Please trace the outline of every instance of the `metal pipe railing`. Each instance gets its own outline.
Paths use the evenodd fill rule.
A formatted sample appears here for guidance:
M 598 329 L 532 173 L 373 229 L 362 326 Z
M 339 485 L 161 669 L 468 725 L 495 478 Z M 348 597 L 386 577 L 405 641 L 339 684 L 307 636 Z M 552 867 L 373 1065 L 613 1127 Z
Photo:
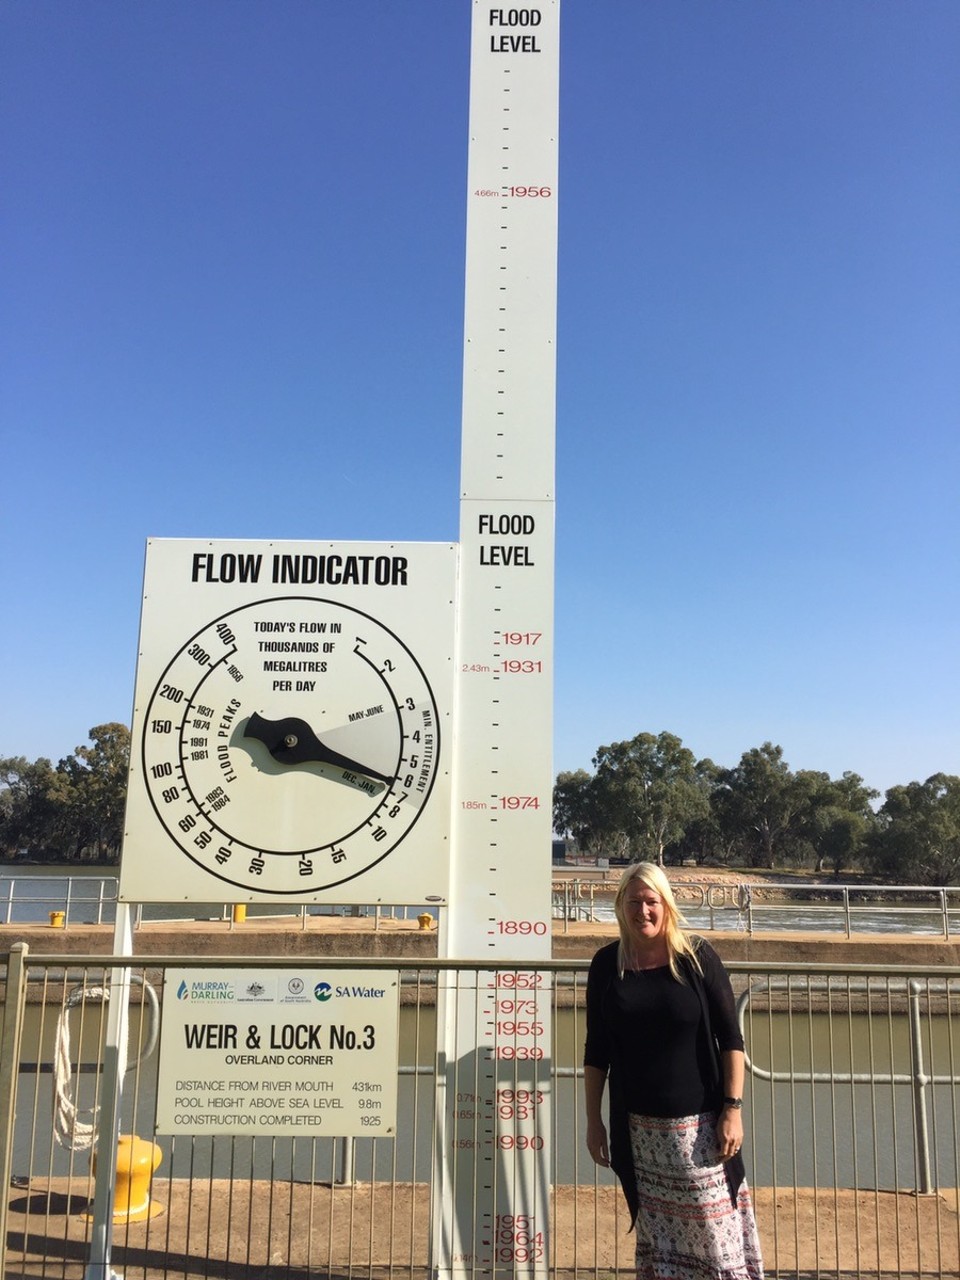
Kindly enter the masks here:
M 750 1172 L 769 1252 L 767 1275 L 796 1275 L 804 1249 L 830 1272 L 851 1269 L 827 1262 L 827 1252 L 854 1251 L 857 1275 L 878 1279 L 892 1268 L 895 1252 L 874 1265 L 867 1256 L 879 1226 L 898 1212 L 902 1269 L 915 1271 L 914 1254 L 935 1240 L 940 1253 L 922 1269 L 927 1276 L 954 1277 L 960 1242 L 955 1221 L 940 1214 L 958 1187 L 958 1074 L 953 1032 L 960 1012 L 960 967 L 730 963 L 726 966 L 743 998 L 740 1015 L 751 1041 L 746 1102 Z M 578 1081 L 587 961 L 555 961 L 532 964 L 321 957 L 293 963 L 330 972 L 341 968 L 397 971 L 405 996 L 400 1005 L 405 1028 L 398 1069 L 404 1102 L 396 1136 L 368 1138 L 163 1138 L 167 1192 L 160 1182 L 153 1193 L 171 1206 L 163 1230 L 181 1230 L 184 1196 L 192 1214 L 212 1202 L 216 1179 L 231 1187 L 224 1211 L 260 1196 L 300 1197 L 303 1185 L 316 1185 L 310 1204 L 358 1215 L 357 1246 L 371 1252 L 369 1241 L 390 1217 L 389 1236 L 408 1240 L 408 1253 L 428 1237 L 423 1218 L 412 1217 L 406 1230 L 397 1206 L 428 1180 L 440 1095 L 429 1085 L 417 1091 L 417 1078 L 434 1079 L 433 1032 L 439 976 L 503 970 L 541 971 L 552 976 L 554 1033 L 549 1080 L 556 1122 L 550 1133 L 554 1201 L 584 1216 L 565 1244 L 553 1246 L 556 1271 L 611 1275 L 630 1269 L 629 1247 L 617 1254 L 626 1223 L 614 1224 L 616 1192 L 607 1175 L 598 1176 L 584 1154 Z M 111 969 L 129 969 L 132 956 L 31 955 L 25 964 L 21 950 L 8 960 L 6 1009 L 0 1063 L 20 1063 L 22 1099 L 15 1098 L 16 1079 L 0 1079 L 0 1097 L 23 1103 L 16 1160 L 6 1171 L 27 1176 L 32 1195 L 12 1201 L 14 1217 L 36 1213 L 46 1188 L 63 1189 L 64 1154 L 47 1142 L 49 1077 L 36 1070 L 50 1046 L 49 1010 L 67 1003 L 78 981 L 108 982 Z M 139 1064 L 129 1106 L 141 1132 L 152 1133 L 155 1091 L 152 1064 Z M 291 967 L 290 956 L 248 956 L 202 960 L 204 969 L 272 971 Z M 136 963 L 161 988 L 167 968 L 184 968 L 184 956 L 143 956 Z M 11 1223 L 8 1252 L 54 1229 L 51 1217 L 24 1230 Z M 317 1244 L 311 1267 L 367 1275 L 362 1261 L 331 1261 Z M 32 1001 L 26 1039 L 15 1050 L 8 1041 L 29 987 Z M 909 1153 L 895 1129 L 901 1116 L 914 1139 L 916 1183 L 907 1193 Z M 877 1105 L 876 1090 L 912 1089 L 913 1107 Z M 135 1247 L 158 1257 L 173 1246 L 140 1234 Z M 815 1240 L 796 1214 L 801 1196 L 814 1209 Z M 130 1006 L 141 1036 L 150 1017 L 135 993 Z M 94 1087 L 102 1060 L 95 1051 L 84 1078 Z M 92 1043 L 77 1035 L 77 1056 L 90 1057 Z M 248 1240 L 247 1220 L 238 1218 L 233 1238 Z M 69 1245 L 50 1241 L 51 1258 Z M 294 1161 L 312 1151 L 308 1169 Z M 942 1196 L 912 1194 L 935 1188 Z M 174 1201 L 182 1207 L 172 1227 Z M 337 1188 L 328 1201 L 323 1185 Z
M 767 929 L 815 931 L 819 920 L 827 927 L 836 922 L 845 937 L 851 937 L 863 921 L 875 921 L 878 915 L 920 934 L 938 934 L 946 940 L 960 932 L 960 887 L 807 884 L 783 883 L 718 883 L 694 880 L 674 880 L 674 891 L 681 909 L 704 917 L 695 921 L 695 928 L 732 929 L 753 934 Z M 117 904 L 117 880 L 113 877 L 62 876 L 63 888 L 51 893 L 50 887 L 58 878 L 33 874 L 0 876 L 3 887 L 3 924 L 42 922 L 51 911 L 64 910 L 68 926 L 79 913 L 101 925 Z M 553 881 L 553 914 L 567 932 L 568 923 L 610 921 L 616 881 L 573 876 Z M 192 919 L 181 904 L 172 903 L 170 919 Z M 374 915 L 378 928 L 384 912 L 376 903 L 357 910 Z M 152 913 L 138 904 L 135 929 Z M 219 910 L 222 919 L 229 919 L 231 904 L 209 904 Z M 303 905 L 295 911 L 305 929 L 310 914 Z M 412 917 L 424 908 L 413 906 L 406 909 Z
M 925 1069 L 920 1016 L 921 995 L 960 993 L 960 982 L 943 980 L 921 982 L 913 977 L 900 984 L 886 976 L 881 980 L 884 993 L 888 996 L 904 992 L 907 996 L 910 1057 L 910 1072 L 846 1072 L 833 1069 L 822 1072 L 760 1067 L 747 1051 L 745 1055 L 747 1072 L 753 1077 L 770 1083 L 797 1084 L 864 1085 L 907 1085 L 912 1089 L 915 1145 L 917 1153 L 917 1192 L 929 1195 L 934 1187 L 931 1172 L 927 1096 L 928 1085 L 960 1086 L 960 1076 L 953 1074 L 929 1075 Z M 744 1021 L 751 1002 L 758 992 L 795 994 L 804 984 L 799 974 L 797 978 L 764 980 L 762 986 L 748 985 L 737 1001 L 737 1010 L 741 1031 L 745 1032 Z M 853 984 L 847 976 L 843 989 L 848 996 L 867 992 L 869 980 L 861 977 Z M 808 985 L 812 995 L 828 995 L 830 990 L 829 980 L 821 978 Z

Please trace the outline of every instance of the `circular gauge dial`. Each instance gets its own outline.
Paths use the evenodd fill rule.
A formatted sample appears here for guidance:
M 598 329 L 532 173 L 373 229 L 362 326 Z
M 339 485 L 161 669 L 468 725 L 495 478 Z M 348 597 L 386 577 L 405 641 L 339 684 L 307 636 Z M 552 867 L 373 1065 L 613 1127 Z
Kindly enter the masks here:
M 189 858 L 220 879 L 250 892 L 300 895 L 326 889 L 360 874 L 395 850 L 422 814 L 437 775 L 440 743 L 438 709 L 429 683 L 415 656 L 391 630 L 367 614 L 337 602 L 312 597 L 285 597 L 243 606 L 210 621 L 175 653 L 152 693 L 145 715 L 142 742 L 143 776 L 152 805 L 169 835 Z

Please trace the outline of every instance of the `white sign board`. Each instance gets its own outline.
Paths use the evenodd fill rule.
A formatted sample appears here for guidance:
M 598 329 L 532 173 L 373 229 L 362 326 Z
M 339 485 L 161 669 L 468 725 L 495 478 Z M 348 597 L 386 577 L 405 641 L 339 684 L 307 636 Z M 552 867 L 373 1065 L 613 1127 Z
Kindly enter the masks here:
M 302 969 L 170 969 L 166 975 L 159 1055 L 156 1132 L 163 1134 L 293 1135 L 330 1137 L 387 1135 L 396 1132 L 399 990 L 396 972 Z
M 120 892 L 122 902 L 235 902 L 248 900 L 406 903 L 443 902 L 448 896 L 451 718 L 457 548 L 449 544 L 346 544 L 154 540 L 148 543 Z

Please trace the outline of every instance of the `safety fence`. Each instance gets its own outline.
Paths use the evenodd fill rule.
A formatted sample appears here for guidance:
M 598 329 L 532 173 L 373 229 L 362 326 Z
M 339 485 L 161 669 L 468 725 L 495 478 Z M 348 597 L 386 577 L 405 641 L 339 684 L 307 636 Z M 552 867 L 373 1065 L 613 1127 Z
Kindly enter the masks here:
M 773 932 L 824 932 L 850 937 L 865 933 L 900 934 L 954 938 L 960 935 L 960 887 L 858 885 L 792 881 L 756 883 L 700 880 L 692 868 L 672 881 L 675 897 L 689 924 L 699 931 L 735 931 L 751 935 Z M 0 872 L 0 924 L 48 923 L 59 928 L 79 924 L 113 924 L 116 918 L 118 882 L 115 875 L 62 875 L 22 872 Z M 369 920 L 376 931 L 384 920 L 415 919 L 425 912 L 436 915 L 432 905 L 389 907 L 378 904 L 343 906 L 207 903 L 137 904 L 133 926 L 179 920 L 223 920 L 235 925 L 249 917 L 282 917 L 298 920 L 305 931 L 313 915 L 359 916 Z M 603 875 L 567 874 L 555 878 L 552 885 L 552 914 L 559 932 L 565 932 L 573 922 L 612 923 L 618 874 Z
M 0 924 L 48 924 L 52 927 L 65 928 L 79 924 L 113 925 L 117 920 L 118 882 L 117 875 L 17 873 L 0 872 Z M 186 904 L 182 902 L 135 904 L 132 917 L 135 930 L 149 923 L 220 920 L 238 924 L 250 917 L 296 919 L 305 931 L 312 916 L 362 917 L 372 922 L 376 930 L 382 920 L 415 919 L 426 907 L 386 906 L 382 904 L 329 906 L 325 905 L 293 906 L 289 904 L 193 902 Z
M 670 876 L 674 895 L 687 922 L 698 930 L 734 931 L 750 935 L 774 932 L 821 932 L 851 937 L 857 934 L 910 934 L 948 938 L 960 935 L 960 887 L 857 885 L 804 882 L 713 882 Z M 614 919 L 613 904 L 619 877 L 601 879 L 572 876 L 555 881 L 552 890 L 553 914 L 562 932 L 573 922 L 609 922 Z
M 527 1242 L 523 1222 L 510 1224 L 509 1261 L 497 1261 L 496 1274 L 605 1278 L 633 1272 L 633 1241 L 611 1174 L 594 1166 L 585 1149 L 579 1064 L 584 1036 L 585 962 L 482 966 L 499 974 L 540 975 L 551 1001 L 550 1044 L 531 1084 L 530 1063 L 513 1063 L 515 1077 L 495 1100 L 484 1095 L 477 1056 L 458 1065 L 452 1095 L 437 1093 L 437 993 L 474 989 L 479 965 L 322 959 L 299 966 L 307 982 L 345 967 L 389 974 L 400 988 L 397 1127 L 393 1135 L 352 1138 L 272 1135 L 268 1116 L 254 1136 L 155 1135 L 157 1059 L 168 971 L 184 966 L 183 957 L 151 957 L 145 966 L 116 958 L 29 955 L 19 946 L 8 957 L 0 1061 L 0 1158 L 8 1195 L 0 1205 L 5 1246 L 0 1280 L 82 1280 L 90 1255 L 94 1193 L 89 1128 L 105 1088 L 104 1045 L 111 979 L 133 963 L 121 1129 L 140 1138 L 159 1166 L 113 1224 L 111 1266 L 122 1277 L 242 1280 L 414 1276 L 435 1274 L 431 1226 L 438 1165 L 446 1160 L 454 1181 L 480 1160 L 495 1160 L 498 1178 L 511 1177 L 511 1153 L 496 1114 L 505 1099 L 514 1113 L 534 1087 L 550 1094 L 549 1123 L 541 1138 L 548 1169 L 548 1227 Z M 747 1166 L 769 1275 L 779 1277 L 960 1277 L 960 968 L 730 964 L 750 1060 L 744 1104 Z M 474 1140 L 458 1137 L 456 1153 L 436 1150 L 448 1130 L 437 1097 L 475 1119 Z M 290 959 L 204 960 L 206 971 L 290 969 Z M 470 1264 L 465 1275 L 492 1273 Z

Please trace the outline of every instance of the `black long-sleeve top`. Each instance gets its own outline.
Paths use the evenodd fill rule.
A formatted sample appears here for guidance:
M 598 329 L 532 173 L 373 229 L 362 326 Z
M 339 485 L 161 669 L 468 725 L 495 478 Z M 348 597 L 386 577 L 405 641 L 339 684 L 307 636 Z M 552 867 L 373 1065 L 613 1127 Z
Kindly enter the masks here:
M 611 1165 L 619 1176 L 633 1214 L 636 1209 L 636 1187 L 629 1147 L 627 1113 L 661 1116 L 691 1115 L 721 1108 L 723 1092 L 720 1053 L 745 1047 L 736 1016 L 735 1001 L 729 978 L 717 953 L 704 939 L 692 939 L 702 972 L 682 956 L 677 959 L 685 982 L 677 982 L 669 968 L 618 974 L 618 943 L 609 944 L 595 953 L 588 976 L 586 1005 L 587 1028 L 583 1065 L 604 1071 L 609 1076 Z M 743 1175 L 742 1160 L 736 1155 L 725 1168 L 733 1195 Z

